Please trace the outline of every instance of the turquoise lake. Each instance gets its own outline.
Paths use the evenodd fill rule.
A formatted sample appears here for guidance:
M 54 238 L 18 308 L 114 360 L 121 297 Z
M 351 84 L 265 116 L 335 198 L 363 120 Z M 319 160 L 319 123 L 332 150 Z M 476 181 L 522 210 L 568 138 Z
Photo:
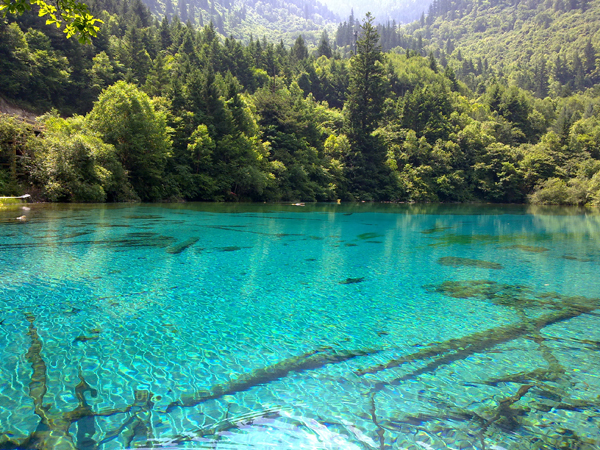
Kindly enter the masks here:
M 151 448 L 273 449 L 600 449 L 600 213 L 592 210 L 523 207 L 383 205 L 227 205 L 193 204 L 104 205 L 100 206 L 30 205 L 0 210 L 0 448 L 96 449 Z

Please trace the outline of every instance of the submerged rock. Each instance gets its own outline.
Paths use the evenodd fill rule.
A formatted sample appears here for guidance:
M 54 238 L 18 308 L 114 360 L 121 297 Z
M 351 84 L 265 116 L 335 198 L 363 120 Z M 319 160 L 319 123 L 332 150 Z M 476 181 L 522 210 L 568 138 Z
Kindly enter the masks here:
M 513 307 L 518 309 L 532 307 L 540 307 L 553 310 L 564 308 L 578 310 L 587 310 L 592 311 L 600 307 L 600 299 L 577 296 L 567 296 L 554 292 L 536 292 L 527 286 L 506 284 L 485 280 L 468 280 L 464 281 L 446 281 L 440 284 L 425 286 L 428 291 L 440 293 L 453 298 L 473 298 L 491 302 L 496 305 Z
M 99 339 L 99 335 L 91 336 L 80 335 L 74 339 L 74 343 L 80 342 L 84 343 L 88 341 L 97 340 Z
M 566 255 L 562 256 L 562 259 L 574 261 L 585 262 L 593 262 L 593 260 L 592 258 L 580 257 L 569 255 Z
M 510 249 L 517 249 L 528 252 L 535 253 L 541 253 L 549 251 L 549 249 L 542 247 L 531 246 L 525 245 L 512 245 L 505 248 Z
M 551 239 L 551 235 L 547 234 L 534 235 L 522 234 L 507 234 L 501 235 L 479 234 L 463 234 L 448 233 L 430 237 L 438 242 L 429 243 L 428 246 L 435 247 L 444 247 L 456 245 L 472 245 L 479 244 L 483 245 L 498 244 L 506 244 L 510 245 L 520 241 L 535 242 Z
M 487 261 L 465 258 L 457 257 L 441 257 L 437 262 L 441 265 L 455 267 L 472 267 L 490 269 L 499 270 L 505 268 L 500 264 L 496 263 Z
M 455 228 L 456 227 L 450 226 L 436 226 L 425 230 L 423 230 L 419 233 L 426 234 L 433 234 L 435 233 L 444 231 Z
M 365 277 L 362 277 L 358 278 L 347 278 L 346 280 L 338 282 L 340 283 L 338 284 L 352 284 L 359 283 L 364 281 Z
M 77 314 L 81 312 L 82 310 L 82 309 L 74 307 L 71 307 L 65 311 L 64 314 L 66 316 L 72 316 Z
M 379 237 L 383 237 L 383 235 L 376 233 L 370 232 L 372 233 L 364 233 L 357 236 L 358 239 L 365 240 L 371 240 Z

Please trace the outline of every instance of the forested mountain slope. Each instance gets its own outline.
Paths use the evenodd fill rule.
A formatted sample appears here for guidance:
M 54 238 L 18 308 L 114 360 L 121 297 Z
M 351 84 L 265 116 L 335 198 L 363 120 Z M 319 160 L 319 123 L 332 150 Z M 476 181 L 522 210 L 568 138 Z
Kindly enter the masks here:
M 419 18 L 427 9 L 432 0 L 371 0 L 367 1 L 361 0 L 323 0 L 324 4 L 341 17 L 348 17 L 351 13 L 359 17 L 363 17 L 367 12 L 371 12 L 375 17 L 377 23 L 383 23 L 395 21 L 400 24 L 405 23 L 409 23 Z
M 265 37 L 270 41 L 277 42 L 282 39 L 290 45 L 301 32 L 309 42 L 316 44 L 322 30 L 338 21 L 338 16 L 317 0 L 143 0 L 153 14 L 161 19 L 165 16 L 171 20 L 175 15 L 184 23 L 190 22 L 193 26 L 202 27 L 212 22 L 218 32 L 224 36 L 230 36 L 247 41 L 252 36 L 260 38 Z
M 423 54 L 431 51 L 446 58 L 453 56 L 458 60 L 457 70 L 465 72 L 463 77 L 474 89 L 481 80 L 476 78 L 484 71 L 511 84 L 534 91 L 539 97 L 567 95 L 571 92 L 591 87 L 600 81 L 597 59 L 600 46 L 600 0 L 494 0 L 488 1 L 464 0 L 436 0 L 432 4 L 425 20 L 413 24 L 406 29 L 406 33 L 423 39 Z M 463 60 L 468 60 L 474 64 L 474 71 L 466 67 Z

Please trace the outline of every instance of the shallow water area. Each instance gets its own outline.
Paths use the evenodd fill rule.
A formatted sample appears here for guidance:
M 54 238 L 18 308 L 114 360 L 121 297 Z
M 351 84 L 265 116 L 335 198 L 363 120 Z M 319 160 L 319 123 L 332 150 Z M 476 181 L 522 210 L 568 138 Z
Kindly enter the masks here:
M 28 210 L 0 208 L 0 448 L 122 449 L 127 448 L 308 449 L 600 449 L 600 214 L 591 210 L 510 206 L 318 205 L 187 204 L 123 205 L 27 205 Z

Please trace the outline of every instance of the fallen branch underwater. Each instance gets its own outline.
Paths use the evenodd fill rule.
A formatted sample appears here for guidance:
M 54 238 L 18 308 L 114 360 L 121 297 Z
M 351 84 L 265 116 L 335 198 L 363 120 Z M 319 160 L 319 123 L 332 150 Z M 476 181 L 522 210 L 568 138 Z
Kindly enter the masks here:
M 459 338 L 451 339 L 390 361 L 356 371 L 357 375 L 375 374 L 385 370 L 395 368 L 407 363 L 433 358 L 438 358 L 422 368 L 393 381 L 395 382 L 404 381 L 420 374 L 434 370 L 438 367 L 489 349 L 499 344 L 511 341 L 520 337 L 530 336 L 540 338 L 537 334 L 544 327 L 580 316 L 600 308 L 600 299 L 587 299 L 580 297 L 566 297 L 555 294 L 551 295 L 545 294 L 541 300 L 533 302 L 528 292 L 523 297 L 523 304 L 530 306 L 547 306 L 556 311 L 536 318 L 527 319 L 522 313 L 522 320 L 512 325 L 496 327 Z M 499 289 L 492 293 L 487 292 L 492 282 L 475 281 L 470 284 L 464 283 L 471 290 L 470 294 L 464 294 L 466 286 L 460 286 L 460 282 L 452 282 L 451 287 L 459 292 L 455 298 L 479 298 L 482 294 L 476 290 L 481 289 L 491 302 L 503 304 L 506 300 L 504 293 L 498 294 Z M 520 298 L 515 297 L 513 308 L 520 312 L 524 306 L 518 304 Z M 552 301 L 548 298 L 561 301 Z
M 437 357 L 442 358 L 432 362 L 422 369 L 417 370 L 419 374 L 429 371 L 433 368 L 458 360 L 463 359 L 475 353 L 481 352 L 502 343 L 508 342 L 531 333 L 538 329 L 585 314 L 586 310 L 569 308 L 562 311 L 545 315 L 530 321 L 525 321 L 512 325 L 493 328 L 485 331 L 475 333 L 461 338 L 451 339 L 440 344 L 431 346 L 414 353 L 391 360 L 387 363 L 374 366 L 357 371 L 356 375 L 374 374 L 389 369 L 401 366 L 406 363 Z M 590 311 L 598 308 L 593 306 Z
M 521 383 L 520 389 L 513 395 L 499 399 L 493 413 L 486 418 L 477 412 L 460 408 L 456 412 L 453 407 L 448 414 L 440 412 L 434 415 L 409 415 L 399 422 L 400 427 L 404 423 L 419 428 L 420 423 L 447 419 L 453 422 L 457 420 L 474 420 L 479 423 L 481 428 L 478 435 L 482 450 L 486 448 L 485 435 L 490 427 L 494 426 L 510 433 L 527 423 L 525 418 L 517 420 L 519 416 L 525 415 L 529 411 L 528 407 L 515 409 L 511 406 L 518 402 L 533 388 L 537 388 L 544 394 L 556 390 L 541 381 L 554 381 L 570 376 L 567 371 L 544 342 L 552 337 L 545 337 L 539 332 L 545 327 L 586 314 L 591 314 L 600 307 L 600 299 L 590 299 L 582 297 L 568 297 L 553 293 L 533 297 L 531 291 L 524 289 L 522 294 L 518 293 L 523 287 L 513 286 L 509 295 L 505 290 L 506 285 L 496 285 L 492 282 L 475 281 L 471 282 L 449 282 L 439 285 L 455 289 L 454 294 L 446 294 L 456 298 L 477 298 L 513 308 L 521 317 L 521 321 L 512 325 L 490 329 L 459 338 L 449 340 L 387 362 L 357 371 L 358 375 L 375 374 L 385 370 L 399 367 L 406 363 L 434 359 L 423 367 L 409 372 L 390 381 L 376 381 L 371 393 L 371 399 L 386 386 L 396 385 L 424 374 L 434 372 L 437 368 L 465 358 L 475 353 L 485 352 L 497 345 L 519 338 L 528 338 L 538 344 L 538 350 L 547 364 L 547 368 L 540 368 L 530 371 L 501 377 L 486 383 L 493 385 L 503 382 Z M 600 403 L 563 398 L 565 394 L 561 392 L 555 407 L 561 409 L 596 408 Z M 539 317 L 528 319 L 524 312 L 526 307 L 545 307 L 554 311 Z M 589 444 L 596 445 L 600 442 L 580 438 L 573 431 L 572 436 L 565 436 L 569 445 Z M 388 420 L 382 425 L 374 420 L 374 424 L 380 432 L 382 428 L 393 432 L 394 420 Z M 532 438 L 543 443 L 548 439 L 545 435 L 536 435 Z M 595 344 L 595 341 L 578 340 L 585 344 Z M 547 411 L 544 404 L 539 411 Z
M 61 415 L 51 414 L 49 406 L 42 404 L 47 391 L 47 367 L 41 355 L 43 346 L 37 330 L 34 325 L 35 317 L 31 314 L 26 314 L 26 318 L 29 323 L 28 336 L 33 340 L 26 356 L 27 361 L 31 364 L 33 372 L 29 386 L 29 394 L 33 401 L 35 414 L 39 416 L 40 420 L 38 427 L 26 438 L 20 441 L 0 438 L 0 449 L 26 449 L 31 448 L 43 450 L 59 449 L 64 450 L 75 450 L 76 446 L 68 431 L 72 422 Z
M 18 440 L 9 438 L 7 434 L 0 434 L 0 450 L 20 449 L 59 450 L 74 450 L 78 448 L 95 449 L 123 434 L 128 447 L 138 435 L 150 440 L 149 411 L 153 408 L 152 394 L 147 391 L 135 391 L 135 400 L 133 404 L 123 408 L 110 409 L 94 412 L 85 399 L 85 392 L 90 392 L 92 397 L 96 397 L 97 391 L 89 386 L 80 371 L 80 382 L 75 388 L 75 394 L 79 404 L 74 410 L 62 413 L 50 413 L 50 405 L 43 405 L 43 400 L 47 390 L 47 368 L 41 354 L 43 346 L 34 323 L 36 317 L 27 313 L 26 318 L 30 324 L 28 334 L 32 341 L 26 357 L 33 369 L 30 385 L 30 395 L 34 403 L 34 413 L 40 417 L 40 422 L 36 430 L 26 438 Z M 284 378 L 291 372 L 300 372 L 322 368 L 327 365 L 345 362 L 357 357 L 373 354 L 382 351 L 378 349 L 354 351 L 338 350 L 328 347 L 324 347 L 241 375 L 237 379 L 218 385 L 207 391 L 200 391 L 169 405 L 165 412 L 169 412 L 177 407 L 186 408 L 196 406 L 204 402 L 240 392 Z M 96 443 L 92 438 L 95 433 L 95 417 L 103 417 L 132 413 L 125 421 L 121 427 L 105 436 L 100 442 Z M 78 423 L 77 446 L 68 431 L 73 423 Z
M 263 368 L 241 375 L 236 379 L 224 384 L 220 384 L 207 391 L 200 391 L 191 396 L 172 403 L 167 407 L 167 413 L 176 407 L 190 407 L 214 399 L 244 391 L 256 386 L 266 384 L 284 378 L 291 372 L 300 372 L 317 369 L 327 365 L 341 363 L 357 357 L 370 355 L 383 351 L 379 349 L 355 351 L 338 350 L 328 347 L 307 352 L 299 356 L 293 357 Z
M 93 411 L 86 401 L 84 393 L 89 392 L 93 398 L 98 392 L 89 386 L 80 371 L 80 382 L 75 388 L 75 395 L 79 404 L 74 410 L 62 413 L 52 412 L 50 406 L 42 404 L 47 391 L 47 368 L 42 356 L 42 342 L 34 324 L 35 316 L 26 313 L 26 318 L 29 323 L 28 336 L 32 339 L 26 357 L 33 370 L 29 387 L 29 394 L 33 401 L 35 414 L 41 418 L 38 427 L 27 438 L 15 440 L 0 432 L 0 450 L 17 449 L 59 450 L 94 449 L 120 436 L 129 447 L 136 438 L 152 442 L 150 416 L 153 407 L 152 394 L 147 391 L 134 391 L 135 401 L 126 407 Z M 531 372 L 513 375 L 514 381 L 524 382 L 536 378 L 554 379 L 565 372 L 548 348 L 543 345 L 544 338 L 538 333 L 544 327 L 580 316 L 600 308 L 600 300 L 575 297 L 563 297 L 556 294 L 550 302 L 547 295 L 534 306 L 547 305 L 553 312 L 529 320 L 521 313 L 522 320 L 515 324 L 494 328 L 444 342 L 378 365 L 357 371 L 358 375 L 373 374 L 411 362 L 434 359 L 423 367 L 388 382 L 378 382 L 371 392 L 371 401 L 375 402 L 374 395 L 386 385 L 397 384 L 424 373 L 433 372 L 439 367 L 521 337 L 530 337 L 539 344 L 542 355 L 549 365 L 548 369 L 537 369 Z M 197 391 L 169 404 L 165 410 L 166 414 L 176 408 L 194 407 L 205 402 L 241 392 L 282 379 L 291 373 L 318 369 L 328 365 L 342 363 L 355 358 L 381 353 L 385 349 L 376 349 L 352 351 L 323 347 L 241 375 L 231 381 L 217 385 L 208 390 Z M 482 422 L 482 434 L 490 426 L 501 422 L 510 429 L 517 425 L 511 405 L 521 399 L 534 385 L 528 384 L 522 386 L 516 394 L 500 401 L 495 416 Z M 118 414 L 127 414 L 123 424 L 118 429 L 108 433 L 98 442 L 94 441 L 95 427 L 95 418 L 111 416 Z M 76 442 L 68 431 L 76 422 L 78 430 Z M 380 446 L 385 446 L 382 427 L 377 424 Z M 488 290 L 490 282 L 476 282 L 474 286 L 483 286 Z M 225 428 L 235 427 L 235 422 L 226 422 Z M 496 381 L 511 381 L 510 376 Z M 526 302 L 532 303 L 530 295 Z
M 47 367 L 41 355 L 43 346 L 37 330 L 34 324 L 35 316 L 29 313 L 25 316 L 29 324 L 28 334 L 32 342 L 26 354 L 27 361 L 31 364 L 33 371 L 29 385 L 29 394 L 33 401 L 35 414 L 39 416 L 40 420 L 37 428 L 27 437 L 23 439 L 14 439 L 9 437 L 7 433 L 0 433 L 0 450 L 26 449 L 47 450 L 75 450 L 81 448 L 92 449 L 98 447 L 92 437 L 95 432 L 94 418 L 130 412 L 135 407 L 140 408 L 139 392 L 146 391 L 135 391 L 136 401 L 133 405 L 118 409 L 110 409 L 95 413 L 85 399 L 85 393 L 89 391 L 92 397 L 97 397 L 97 391 L 89 386 L 80 371 L 79 375 L 80 381 L 75 388 L 75 395 L 79 404 L 74 410 L 62 413 L 56 412 L 51 412 L 51 405 L 43 403 L 47 390 Z M 77 446 L 68 429 L 75 423 L 78 423 Z

